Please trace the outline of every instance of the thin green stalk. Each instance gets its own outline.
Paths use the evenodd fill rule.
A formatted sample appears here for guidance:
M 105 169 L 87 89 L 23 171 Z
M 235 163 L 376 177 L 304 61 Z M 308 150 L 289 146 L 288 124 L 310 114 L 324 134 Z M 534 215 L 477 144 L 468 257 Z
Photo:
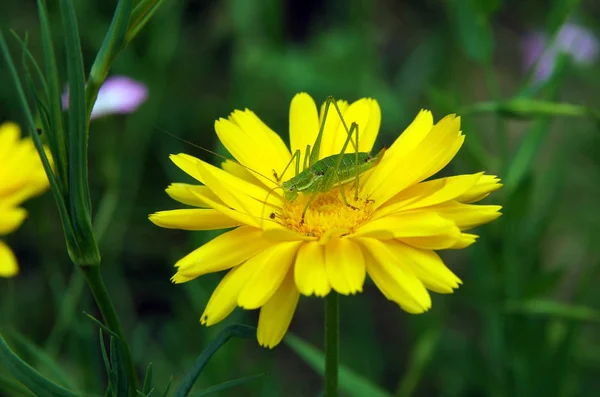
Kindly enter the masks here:
M 325 397 L 338 397 L 339 359 L 339 298 L 338 293 L 331 291 L 325 299 L 325 351 L 326 355 L 325 362 Z
M 91 291 L 103 317 L 105 325 L 118 336 L 122 344 L 124 365 L 129 384 L 128 389 L 130 397 L 135 397 L 137 388 L 137 377 L 134 362 L 124 333 L 119 319 L 113 304 L 107 291 L 101 274 L 99 266 L 79 266 L 84 274 Z
M 502 162 L 504 162 L 509 158 L 508 137 L 505 128 L 505 123 L 501 114 L 495 114 L 495 131 L 499 148 L 499 156 Z M 494 73 L 494 68 L 492 64 L 488 62 L 483 66 L 484 78 L 487 89 L 494 100 L 498 103 L 502 103 L 503 100 L 501 94 L 497 78 Z

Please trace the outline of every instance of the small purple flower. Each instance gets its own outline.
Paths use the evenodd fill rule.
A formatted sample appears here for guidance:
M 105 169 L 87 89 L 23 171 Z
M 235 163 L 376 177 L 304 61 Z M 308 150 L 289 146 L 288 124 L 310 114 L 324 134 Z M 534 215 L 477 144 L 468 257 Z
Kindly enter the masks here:
M 98 93 L 97 99 L 92 110 L 91 119 L 100 117 L 111 114 L 125 114 L 134 112 L 148 97 L 148 90 L 146 86 L 139 82 L 125 76 L 114 76 L 106 79 Z M 63 108 L 68 109 L 69 94 L 67 89 L 62 95 Z
M 533 78 L 535 82 L 542 82 L 548 79 L 552 74 L 554 70 L 557 58 L 561 54 L 569 54 L 577 64 L 586 65 L 594 63 L 598 56 L 599 48 L 597 39 L 591 31 L 578 25 L 571 23 L 564 24 L 556 35 L 554 41 L 550 42 L 546 34 L 539 32 L 534 32 L 527 35 L 523 40 L 524 66 L 527 71 L 534 67 Z

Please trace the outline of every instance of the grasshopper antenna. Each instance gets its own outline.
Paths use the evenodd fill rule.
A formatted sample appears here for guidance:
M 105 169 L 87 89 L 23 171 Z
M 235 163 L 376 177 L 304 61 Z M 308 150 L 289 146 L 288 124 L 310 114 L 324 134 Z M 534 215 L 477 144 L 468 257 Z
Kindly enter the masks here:
M 214 155 L 227 161 L 231 161 L 235 163 L 249 171 L 279 186 L 279 184 L 270 178 L 259 172 L 253 169 L 242 164 L 236 160 L 232 159 L 220 154 L 205 148 L 185 139 L 178 136 L 164 129 L 157 125 L 156 124 L 155 128 L 168 135 L 182 142 L 204 151 L 210 154 Z

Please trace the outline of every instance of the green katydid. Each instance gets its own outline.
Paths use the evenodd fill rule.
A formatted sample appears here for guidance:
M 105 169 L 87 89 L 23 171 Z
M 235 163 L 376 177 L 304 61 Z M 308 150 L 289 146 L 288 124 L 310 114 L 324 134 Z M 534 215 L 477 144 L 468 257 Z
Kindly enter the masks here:
M 368 153 L 358 151 L 358 125 L 353 122 L 349 130 L 335 99 L 330 95 L 326 101 L 322 120 L 318 134 L 312 148 L 307 145 L 304 161 L 304 167 L 302 172 L 299 171 L 300 161 L 300 149 L 293 154 L 292 158 L 282 173 L 283 176 L 295 158 L 296 170 L 295 176 L 281 183 L 284 199 L 291 202 L 295 200 L 299 193 L 311 195 L 303 210 L 301 223 L 303 223 L 307 211 L 314 198 L 320 193 L 326 193 L 336 186 L 339 186 L 342 199 L 345 205 L 355 208 L 349 204 L 344 192 L 343 185 L 349 182 L 355 181 L 355 201 L 358 197 L 358 181 L 360 176 L 375 166 L 382 158 L 385 148 L 378 152 L 376 156 L 372 156 Z M 332 102 L 347 134 L 346 139 L 339 154 L 334 154 L 319 160 L 320 147 L 327 115 Z M 353 132 L 355 133 L 356 141 L 352 142 L 355 149 L 354 153 L 344 153 L 352 139 Z
M 340 189 L 341 196 L 345 205 L 355 209 L 346 198 L 343 186 L 353 181 L 355 185 L 355 201 L 358 197 L 359 181 L 360 176 L 377 165 L 385 152 L 385 148 L 379 151 L 374 157 L 370 153 L 358 151 L 358 125 L 354 123 L 348 128 L 336 100 L 330 95 L 326 100 L 321 124 L 313 146 L 307 145 L 302 171 L 300 171 L 300 149 L 296 150 L 289 162 L 279 175 L 284 175 L 295 159 L 295 175 L 291 178 L 282 182 L 274 169 L 275 182 L 264 175 L 238 162 L 237 164 L 277 185 L 269 193 L 278 188 L 283 189 L 283 198 L 289 202 L 294 202 L 300 193 L 310 196 L 303 209 L 300 224 L 304 223 L 306 213 L 310 205 L 318 194 L 330 192 L 337 185 Z M 319 155 L 325 124 L 329 109 L 332 102 L 347 135 L 340 153 L 328 156 L 319 160 Z M 353 153 L 344 153 L 351 141 L 355 149 Z M 194 145 L 201 149 L 230 161 L 232 160 L 204 148 Z M 275 219 L 276 215 L 271 213 L 270 218 Z M 351 140 L 354 133 L 355 141 Z

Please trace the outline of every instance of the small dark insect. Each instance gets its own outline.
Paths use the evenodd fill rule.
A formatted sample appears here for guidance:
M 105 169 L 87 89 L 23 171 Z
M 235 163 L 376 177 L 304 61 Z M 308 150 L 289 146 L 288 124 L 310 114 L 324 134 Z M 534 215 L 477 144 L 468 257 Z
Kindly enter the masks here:
M 274 220 L 276 218 L 276 214 L 275 213 L 271 213 L 269 216 L 269 218 Z
M 42 135 L 42 129 L 40 128 L 36 128 L 37 133 L 38 135 Z

